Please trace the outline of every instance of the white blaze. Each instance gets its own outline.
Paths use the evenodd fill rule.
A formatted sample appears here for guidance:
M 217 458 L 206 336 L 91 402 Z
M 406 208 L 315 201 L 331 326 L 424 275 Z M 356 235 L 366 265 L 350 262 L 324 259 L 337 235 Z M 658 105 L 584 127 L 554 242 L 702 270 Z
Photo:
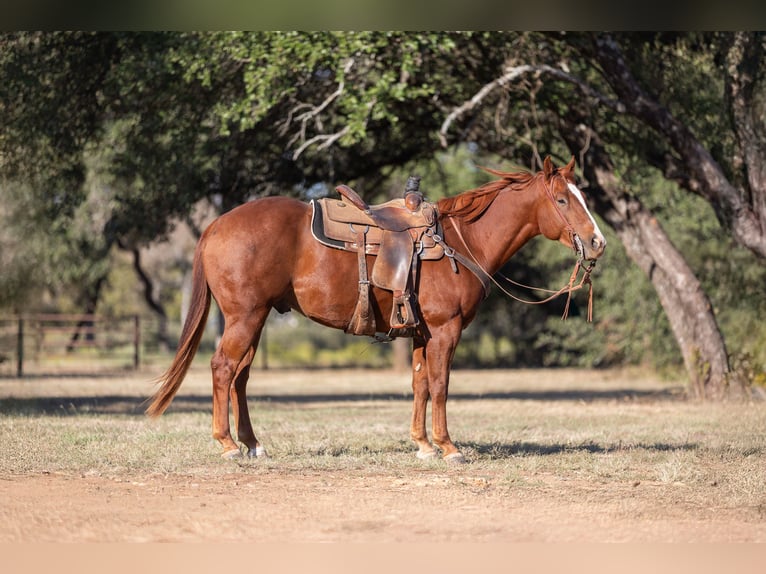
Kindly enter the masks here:
M 594 231 L 599 240 L 603 243 L 605 242 L 604 237 L 598 226 L 598 225 L 590 212 L 585 202 L 584 197 L 578 187 L 571 183 L 567 182 L 568 187 L 571 192 L 578 200 L 581 204 L 583 208 L 588 215 L 594 227 Z

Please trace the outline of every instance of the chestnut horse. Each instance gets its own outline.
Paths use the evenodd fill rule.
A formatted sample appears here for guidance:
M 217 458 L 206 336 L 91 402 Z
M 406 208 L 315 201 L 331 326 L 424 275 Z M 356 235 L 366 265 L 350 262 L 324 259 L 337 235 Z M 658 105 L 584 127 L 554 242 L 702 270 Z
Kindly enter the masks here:
M 271 307 L 283 312 L 293 309 L 321 324 L 338 329 L 347 328 L 357 301 L 359 276 L 357 254 L 329 248 L 318 243 L 311 234 L 311 206 L 288 197 L 267 197 L 248 202 L 217 218 L 204 232 L 194 254 L 192 299 L 174 361 L 162 378 L 146 412 L 151 416 L 160 416 L 171 403 L 192 361 L 204 329 L 212 295 L 223 313 L 226 328 L 211 361 L 213 384 L 213 435 L 221 445 L 226 459 L 242 455 L 230 432 L 229 403 L 231 399 L 237 436 L 249 456 L 266 456 L 252 429 L 246 397 L 246 385 L 259 338 Z M 605 241 L 574 180 L 574 158 L 564 168 L 555 168 L 547 157 L 541 173 L 506 173 L 491 171 L 501 178 L 470 191 L 436 202 L 446 244 L 478 264 L 488 275 L 494 274 L 529 240 L 540 233 L 575 250 L 581 260 L 594 261 L 604 253 Z M 448 433 L 446 410 L 451 363 L 463 329 L 473 320 L 486 294 L 483 281 L 460 265 L 456 274 L 446 256 L 439 260 L 421 262 L 417 299 L 421 321 L 413 338 L 412 379 L 414 401 L 410 432 L 420 458 L 435 457 L 438 448 L 446 461 L 461 462 L 465 460 Z M 376 289 L 370 294 L 376 322 L 384 332 L 391 315 L 392 293 Z M 426 408 L 429 397 L 432 403 L 432 445 L 426 433 Z

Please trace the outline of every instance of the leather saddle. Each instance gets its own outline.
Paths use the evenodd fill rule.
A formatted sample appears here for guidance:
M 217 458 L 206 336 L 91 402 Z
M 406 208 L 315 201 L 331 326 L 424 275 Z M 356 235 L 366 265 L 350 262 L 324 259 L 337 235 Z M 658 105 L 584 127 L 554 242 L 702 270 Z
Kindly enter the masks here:
M 374 335 L 376 331 L 375 319 L 370 304 L 370 284 L 394 293 L 389 335 L 405 335 L 419 324 L 414 290 L 420 260 L 438 260 L 446 254 L 438 230 L 438 214 L 434 205 L 426 201 L 417 189 L 420 178 L 410 178 L 404 197 L 371 207 L 350 187 L 342 185 L 335 188 L 344 198 L 340 200 L 328 198 L 313 200 L 312 233 L 317 240 L 330 247 L 358 253 L 359 295 L 354 313 L 346 331 L 358 335 Z M 367 255 L 375 257 L 371 274 L 367 273 Z

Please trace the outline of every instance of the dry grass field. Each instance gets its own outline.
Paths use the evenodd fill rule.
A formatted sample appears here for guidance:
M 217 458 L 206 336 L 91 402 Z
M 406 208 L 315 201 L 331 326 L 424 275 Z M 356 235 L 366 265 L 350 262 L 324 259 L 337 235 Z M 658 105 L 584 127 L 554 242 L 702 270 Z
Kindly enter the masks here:
M 155 422 L 142 415 L 142 402 L 151 394 L 154 372 L 93 377 L 0 378 L 0 542 L 280 541 L 289 542 L 766 542 L 766 402 L 700 404 L 684 400 L 682 387 L 641 371 L 532 370 L 454 372 L 449 405 L 451 435 L 468 459 L 468 464 L 453 467 L 441 461 L 419 461 L 408 438 L 411 401 L 408 375 L 382 371 L 256 371 L 249 386 L 255 432 L 272 456 L 267 460 L 230 462 L 220 459 L 218 446 L 210 436 L 210 383 L 207 368 L 194 367 L 169 411 Z

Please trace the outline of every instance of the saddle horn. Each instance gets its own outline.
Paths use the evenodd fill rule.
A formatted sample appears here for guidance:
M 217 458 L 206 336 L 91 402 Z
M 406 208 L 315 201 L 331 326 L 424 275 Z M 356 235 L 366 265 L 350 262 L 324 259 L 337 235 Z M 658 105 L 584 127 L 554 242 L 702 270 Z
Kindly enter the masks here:
M 420 176 L 410 175 L 406 183 L 404 195 L 405 205 L 410 212 L 416 212 L 420 206 L 423 200 L 423 195 L 419 190 L 421 178 Z

